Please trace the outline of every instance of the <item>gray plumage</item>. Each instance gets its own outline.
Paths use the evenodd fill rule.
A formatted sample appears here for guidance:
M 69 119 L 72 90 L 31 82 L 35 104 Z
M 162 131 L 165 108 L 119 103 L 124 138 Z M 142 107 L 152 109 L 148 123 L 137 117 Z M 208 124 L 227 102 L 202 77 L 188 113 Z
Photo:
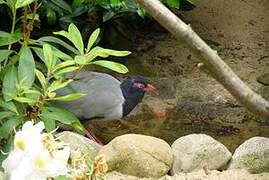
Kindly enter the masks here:
M 89 95 L 76 100 L 67 102 L 61 101 L 56 101 L 56 103 L 61 105 L 67 109 L 72 112 L 80 119 L 88 119 L 97 118 L 112 119 L 121 118 L 123 115 L 122 105 L 125 100 L 122 93 L 120 86 L 121 82 L 116 79 L 108 74 L 100 73 L 95 72 L 81 71 L 75 78 L 73 82 L 67 87 L 57 91 L 57 96 L 61 96 L 73 93 L 84 93 Z

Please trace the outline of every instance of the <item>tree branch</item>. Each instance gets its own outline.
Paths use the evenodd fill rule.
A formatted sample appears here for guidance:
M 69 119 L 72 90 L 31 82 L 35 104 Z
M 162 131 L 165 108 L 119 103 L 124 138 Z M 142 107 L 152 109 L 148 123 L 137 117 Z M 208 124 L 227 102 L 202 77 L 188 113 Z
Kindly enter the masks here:
M 212 50 L 191 28 L 190 25 L 187 25 L 182 21 L 167 8 L 158 0 L 135 0 L 139 4 L 154 18 L 164 27 L 178 39 L 187 44 L 198 56 L 203 63 L 205 67 L 208 71 L 210 75 L 223 85 L 237 100 L 251 112 L 257 116 L 264 118 L 267 121 L 269 121 L 269 102 L 264 99 L 249 88 L 232 70 L 222 59 L 218 56 L 217 51 Z

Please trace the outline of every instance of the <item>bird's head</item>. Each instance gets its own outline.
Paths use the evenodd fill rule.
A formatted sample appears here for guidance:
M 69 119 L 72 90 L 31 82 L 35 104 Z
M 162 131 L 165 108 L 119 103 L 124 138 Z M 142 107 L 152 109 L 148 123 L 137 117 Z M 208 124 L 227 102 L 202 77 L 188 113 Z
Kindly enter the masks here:
M 150 92 L 156 95 L 158 95 L 159 94 L 157 89 L 152 85 L 148 83 L 147 82 L 142 76 L 134 76 L 131 80 L 131 87 L 132 91 L 146 92 Z

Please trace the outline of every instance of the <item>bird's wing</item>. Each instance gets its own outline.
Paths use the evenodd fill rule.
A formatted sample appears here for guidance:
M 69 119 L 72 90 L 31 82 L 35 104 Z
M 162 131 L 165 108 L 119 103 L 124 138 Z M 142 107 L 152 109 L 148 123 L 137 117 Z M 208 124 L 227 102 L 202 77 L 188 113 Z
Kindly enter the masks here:
M 57 91 L 57 95 L 64 95 L 74 93 L 74 89 L 78 93 L 84 93 L 89 95 L 84 97 L 83 97 L 74 101 L 66 102 L 57 102 L 64 106 L 69 110 L 82 119 L 90 119 L 95 117 L 99 117 L 107 119 L 118 118 L 122 117 L 122 104 L 124 100 L 120 87 L 120 82 L 116 79 L 109 75 L 100 73 L 96 73 L 90 72 L 88 77 L 85 73 L 78 75 L 74 82 L 71 83 L 71 88 L 65 88 Z

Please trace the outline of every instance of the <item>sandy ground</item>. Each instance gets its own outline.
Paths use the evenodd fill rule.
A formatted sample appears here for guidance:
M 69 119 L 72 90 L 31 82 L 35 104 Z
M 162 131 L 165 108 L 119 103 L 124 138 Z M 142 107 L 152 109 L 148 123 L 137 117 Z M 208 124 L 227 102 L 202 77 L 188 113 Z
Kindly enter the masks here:
M 136 177 L 123 175 L 115 172 L 109 173 L 106 178 L 108 180 L 269 180 L 269 173 L 255 174 L 250 174 L 246 171 L 245 170 L 233 169 L 234 170 L 222 171 L 224 172 L 214 171 L 210 171 L 206 172 L 203 170 L 191 173 L 181 173 L 171 177 L 172 176 L 166 176 L 159 179 L 143 178 L 138 178 Z

